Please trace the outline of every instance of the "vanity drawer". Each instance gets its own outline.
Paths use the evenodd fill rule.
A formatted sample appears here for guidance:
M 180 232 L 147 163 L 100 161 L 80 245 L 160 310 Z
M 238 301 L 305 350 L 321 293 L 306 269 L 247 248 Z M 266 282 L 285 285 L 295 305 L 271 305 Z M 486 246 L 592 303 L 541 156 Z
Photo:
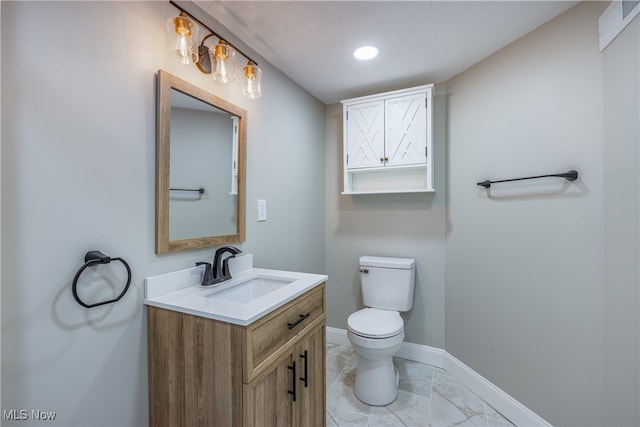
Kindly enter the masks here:
M 269 314 L 246 327 L 246 360 L 244 380 L 248 382 L 273 360 L 289 350 L 288 342 L 294 340 L 297 334 L 307 330 L 310 325 L 315 324 L 318 319 L 324 319 L 325 313 L 325 284 L 323 283 Z

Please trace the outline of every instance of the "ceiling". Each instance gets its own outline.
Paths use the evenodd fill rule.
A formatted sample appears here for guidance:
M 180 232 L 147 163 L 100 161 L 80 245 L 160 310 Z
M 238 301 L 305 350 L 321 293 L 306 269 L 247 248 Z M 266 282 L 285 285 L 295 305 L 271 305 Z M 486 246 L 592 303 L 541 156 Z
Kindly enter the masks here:
M 212 16 L 257 53 L 327 105 L 347 98 L 423 84 L 444 82 L 573 6 L 578 1 L 220 1 L 195 0 L 197 5 Z M 353 50 L 363 44 L 373 44 L 380 48 L 380 53 L 374 60 L 360 61 L 353 57 Z

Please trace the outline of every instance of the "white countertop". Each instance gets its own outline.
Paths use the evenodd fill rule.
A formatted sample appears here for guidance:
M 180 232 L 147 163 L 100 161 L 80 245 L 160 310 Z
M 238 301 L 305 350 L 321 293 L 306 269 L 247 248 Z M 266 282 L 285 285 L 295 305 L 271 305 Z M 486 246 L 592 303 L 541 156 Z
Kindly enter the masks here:
M 232 271 L 232 279 L 215 286 L 200 286 L 203 267 L 193 267 L 187 269 L 151 277 L 145 279 L 145 295 L 144 304 L 246 326 L 311 289 L 328 280 L 326 275 L 257 268 L 247 268 L 237 272 Z M 247 302 L 235 302 L 216 298 L 215 294 L 223 291 L 256 276 L 279 278 L 293 281 L 288 284 L 265 295 Z M 251 256 L 250 265 L 253 261 Z

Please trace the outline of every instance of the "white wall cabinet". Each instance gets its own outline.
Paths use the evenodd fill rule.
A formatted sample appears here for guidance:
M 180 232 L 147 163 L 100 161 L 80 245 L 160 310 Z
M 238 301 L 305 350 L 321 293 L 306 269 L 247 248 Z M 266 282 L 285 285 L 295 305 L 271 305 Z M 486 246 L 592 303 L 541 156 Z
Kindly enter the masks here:
M 433 84 L 413 88 L 351 99 L 343 101 L 344 137 L 344 194 L 361 194 L 433 191 L 433 156 L 432 152 L 433 140 Z

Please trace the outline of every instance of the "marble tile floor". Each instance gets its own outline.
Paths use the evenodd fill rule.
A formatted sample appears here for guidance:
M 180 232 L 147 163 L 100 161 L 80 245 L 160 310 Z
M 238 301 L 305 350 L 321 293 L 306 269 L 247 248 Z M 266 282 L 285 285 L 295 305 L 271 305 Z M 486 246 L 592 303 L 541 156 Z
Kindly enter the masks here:
M 399 394 L 395 401 L 385 406 L 369 406 L 359 401 L 353 394 L 357 360 L 357 356 L 351 347 L 345 347 L 327 343 L 327 426 L 339 427 L 368 426 L 402 427 L 406 426 L 417 427 L 476 426 L 493 427 L 512 426 L 514 425 L 443 369 L 399 358 L 394 358 L 394 362 L 399 371 Z

